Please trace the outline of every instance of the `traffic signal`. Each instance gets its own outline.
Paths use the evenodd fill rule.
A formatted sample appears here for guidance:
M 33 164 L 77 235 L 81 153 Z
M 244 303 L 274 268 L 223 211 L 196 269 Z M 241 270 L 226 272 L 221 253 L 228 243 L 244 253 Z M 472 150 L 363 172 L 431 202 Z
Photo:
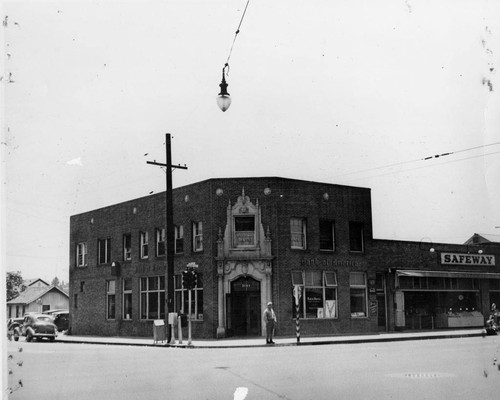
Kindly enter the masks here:
M 182 284 L 184 288 L 189 289 L 189 272 L 186 270 L 182 272 Z
M 192 271 L 192 277 L 191 288 L 193 289 L 197 287 L 198 281 L 198 277 L 196 272 L 194 271 Z

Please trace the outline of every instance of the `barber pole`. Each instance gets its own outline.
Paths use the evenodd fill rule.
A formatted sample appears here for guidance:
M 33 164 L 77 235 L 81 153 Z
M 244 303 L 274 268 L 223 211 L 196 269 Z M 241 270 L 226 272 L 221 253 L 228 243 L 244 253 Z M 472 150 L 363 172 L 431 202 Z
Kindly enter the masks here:
M 293 294 L 295 298 L 296 310 L 296 331 L 297 343 L 300 343 L 300 328 L 299 307 L 299 302 L 301 295 L 302 287 L 298 285 L 294 285 Z

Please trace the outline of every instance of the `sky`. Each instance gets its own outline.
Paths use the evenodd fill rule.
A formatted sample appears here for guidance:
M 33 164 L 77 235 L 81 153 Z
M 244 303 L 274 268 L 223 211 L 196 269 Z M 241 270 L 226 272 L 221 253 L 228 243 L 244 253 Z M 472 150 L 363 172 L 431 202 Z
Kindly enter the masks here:
M 218 177 L 273 176 L 371 188 L 374 238 L 463 244 L 473 233 L 500 234 L 500 64 L 500 2 L 493 0 L 358 0 L 318 0 L 312 1 L 250 0 L 242 21 L 247 0 L 75 1 L 6 1 L 2 5 L 2 116 L 1 169 L 2 179 L 1 248 L 3 270 L 20 271 L 25 279 L 69 280 L 69 216 L 166 190 L 164 171 L 145 162 L 165 162 L 165 133 L 172 133 L 173 164 L 187 164 L 188 170 L 174 170 L 174 187 Z M 224 113 L 215 105 L 225 61 L 230 65 L 226 78 L 233 105 Z

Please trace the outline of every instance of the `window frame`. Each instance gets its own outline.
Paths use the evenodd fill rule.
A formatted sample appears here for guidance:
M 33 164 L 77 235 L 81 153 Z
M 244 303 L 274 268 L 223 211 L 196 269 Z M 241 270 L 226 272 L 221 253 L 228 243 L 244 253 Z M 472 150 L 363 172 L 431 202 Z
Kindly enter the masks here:
M 146 231 L 140 231 L 140 257 L 142 260 L 150 258 L 149 257 L 149 233 Z
M 106 280 L 106 320 L 116 320 L 116 280 Z
M 203 225 L 202 221 L 193 221 L 192 224 L 192 251 L 195 252 L 202 252 L 203 250 Z
M 256 216 L 253 214 L 246 214 L 242 215 L 234 215 L 232 220 L 233 226 L 233 248 L 254 248 L 256 245 Z M 250 218 L 252 221 L 252 230 L 247 230 L 239 229 L 239 227 L 243 227 L 245 225 L 244 220 L 250 221 Z M 248 227 L 251 225 L 247 223 Z
M 307 250 L 307 219 L 303 217 L 290 217 L 290 248 L 294 250 Z M 297 242 L 296 237 L 300 237 L 300 245 L 293 244 Z M 297 227 L 301 228 L 299 233 L 299 229 L 293 229 Z M 294 224 L 294 222 L 298 222 L 301 224 Z
M 335 220 L 319 219 L 319 250 L 323 252 L 335 252 L 336 248 L 335 237 Z M 328 227 L 332 236 L 327 239 L 328 243 L 328 247 L 322 247 L 326 240 L 324 239 L 325 235 L 324 229 L 325 231 Z M 325 226 L 326 223 L 329 226 Z
M 155 229 L 156 251 L 156 257 L 162 257 L 166 256 L 166 229 L 164 228 L 157 228 Z M 162 252 L 160 251 L 163 250 Z
M 368 294 L 367 273 L 362 271 L 350 271 L 349 274 L 349 283 L 350 305 L 350 315 L 352 319 L 368 318 Z M 362 311 L 353 311 L 353 291 L 361 294 L 361 296 L 358 295 L 357 297 L 363 297 L 362 306 Z M 363 275 L 364 284 L 354 283 L 352 278 L 356 275 Z
M 166 297 L 165 276 L 143 276 L 139 277 L 140 311 L 139 316 L 141 321 L 155 320 L 160 319 L 165 319 L 165 307 Z M 150 300 L 154 297 L 156 298 L 157 311 L 151 311 Z M 150 280 L 155 278 L 156 284 L 156 288 L 150 288 Z M 150 319 L 150 315 L 155 312 L 156 316 Z M 144 288 L 143 282 L 146 282 L 145 289 Z
M 123 261 L 131 261 L 132 259 L 132 234 L 130 233 L 127 233 L 123 234 L 123 241 L 122 245 L 123 249 Z
M 175 225 L 174 228 L 174 253 L 177 254 L 183 254 L 184 252 L 184 229 L 183 225 Z
M 349 251 L 352 252 L 358 253 L 362 253 L 365 251 L 364 234 L 364 223 L 361 222 L 351 221 L 349 223 Z M 354 227 L 359 228 L 359 238 L 355 237 L 354 238 L 354 233 L 358 233 L 353 230 Z M 360 250 L 357 245 L 358 243 L 354 243 L 354 247 L 353 244 L 354 241 L 360 241 Z
M 76 267 L 85 267 L 88 265 L 87 262 L 88 249 L 87 242 L 79 242 L 77 243 L 76 244 L 76 258 L 75 263 L 76 261 Z M 80 262 L 79 260 L 81 256 L 82 261 Z
M 111 259 L 111 240 L 110 238 L 106 238 L 104 239 L 98 239 L 98 244 L 97 261 L 98 265 L 109 264 Z
M 132 291 L 132 278 L 124 278 L 122 281 L 122 319 L 128 321 L 132 320 L 133 316 Z M 126 283 L 131 283 L 128 289 Z M 129 305 L 129 307 L 126 306 Z
M 302 288 L 299 303 L 299 314 L 301 319 L 316 320 L 335 320 L 339 318 L 338 307 L 338 287 L 337 272 L 329 270 L 319 270 L 303 271 L 291 270 L 292 280 L 292 298 L 293 302 L 292 313 L 292 317 L 296 319 L 296 309 L 295 298 L 293 294 L 294 285 L 298 285 Z M 321 289 L 322 303 L 322 307 L 317 307 L 315 317 L 306 311 L 312 307 L 307 304 L 307 292 L 317 293 Z M 314 284 L 313 279 L 314 273 L 321 273 L 320 284 Z M 322 317 L 318 315 L 322 313 Z M 322 309 L 322 312 L 317 310 Z

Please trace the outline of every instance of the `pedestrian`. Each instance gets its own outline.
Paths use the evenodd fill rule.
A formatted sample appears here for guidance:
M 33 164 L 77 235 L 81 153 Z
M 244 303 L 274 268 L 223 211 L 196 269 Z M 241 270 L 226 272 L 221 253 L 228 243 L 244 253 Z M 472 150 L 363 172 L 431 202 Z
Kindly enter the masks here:
M 266 326 L 266 344 L 274 344 L 273 337 L 275 326 L 277 322 L 276 314 L 272 308 L 272 302 L 268 302 L 267 307 L 264 311 L 263 315 L 263 319 Z

